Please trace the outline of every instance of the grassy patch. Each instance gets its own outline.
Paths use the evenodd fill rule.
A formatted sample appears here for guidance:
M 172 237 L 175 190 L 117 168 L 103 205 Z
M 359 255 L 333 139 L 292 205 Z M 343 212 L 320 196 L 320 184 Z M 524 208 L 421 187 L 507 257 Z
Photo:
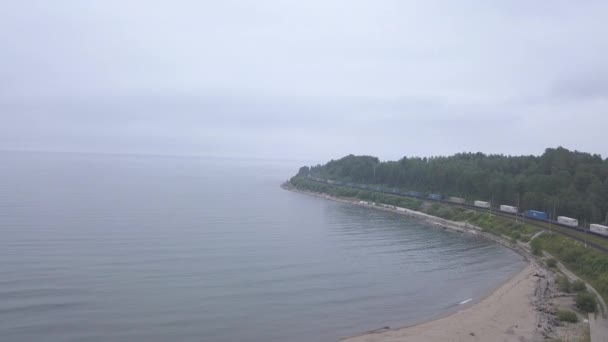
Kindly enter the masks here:
M 533 245 L 537 244 L 541 248 L 551 254 L 573 272 L 585 281 L 589 283 L 601 294 L 604 299 L 608 298 L 608 255 L 594 249 L 584 247 L 581 243 L 556 234 L 544 234 L 536 238 L 532 243 Z M 582 287 L 581 285 L 576 285 Z
M 471 218 L 469 222 L 482 228 L 486 232 L 501 236 L 506 236 L 514 240 L 520 240 L 529 241 L 532 235 L 539 231 L 536 227 L 499 216 L 493 215 L 486 213 L 477 212 L 476 215 Z
M 570 310 L 563 310 L 561 309 L 557 311 L 557 317 L 560 321 L 565 322 L 574 323 L 578 322 L 578 317 L 576 313 Z
M 537 221 L 536 224 L 541 226 L 545 228 L 550 231 L 563 232 L 574 236 L 579 238 L 599 245 L 608 248 L 608 239 L 587 233 L 577 231 L 564 227 L 559 226 L 546 222 L 541 221 Z

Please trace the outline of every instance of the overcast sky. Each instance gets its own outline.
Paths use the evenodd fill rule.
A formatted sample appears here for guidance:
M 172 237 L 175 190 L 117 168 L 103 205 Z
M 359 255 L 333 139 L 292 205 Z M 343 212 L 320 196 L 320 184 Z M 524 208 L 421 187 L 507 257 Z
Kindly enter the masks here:
M 356 0 L 156 1 L 37 1 L 4 1 L 0 6 L 0 149 L 75 151 L 291 158 L 319 162 L 349 154 L 371 154 L 387 160 L 408 156 L 442 155 L 465 151 L 512 154 L 540 154 L 547 147 L 562 146 L 608 156 L 608 42 L 608 1 L 360 1 Z

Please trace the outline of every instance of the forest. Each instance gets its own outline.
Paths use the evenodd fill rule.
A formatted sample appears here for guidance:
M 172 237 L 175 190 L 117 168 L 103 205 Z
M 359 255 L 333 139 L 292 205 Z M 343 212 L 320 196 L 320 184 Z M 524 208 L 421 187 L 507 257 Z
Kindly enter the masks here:
M 403 158 L 397 161 L 380 161 L 377 157 L 349 155 L 337 160 L 332 160 L 324 165 L 303 166 L 295 177 L 310 175 L 336 180 L 368 184 L 373 184 L 431 193 L 437 193 L 447 196 L 456 196 L 474 200 L 491 201 L 495 206 L 505 204 L 518 206 L 522 210 L 534 209 L 547 212 L 554 219 L 557 215 L 577 218 L 585 227 L 590 223 L 608 223 L 608 159 L 604 160 L 600 155 L 568 150 L 562 147 L 546 149 L 542 156 L 511 156 L 476 153 L 461 153 L 450 156 Z

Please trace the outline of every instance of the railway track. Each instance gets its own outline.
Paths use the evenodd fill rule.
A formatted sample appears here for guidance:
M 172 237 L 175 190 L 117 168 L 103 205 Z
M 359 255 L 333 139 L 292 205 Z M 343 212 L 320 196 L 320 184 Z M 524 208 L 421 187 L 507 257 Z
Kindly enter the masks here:
M 572 230 L 581 234 L 590 234 L 584 230 L 581 230 L 561 225 L 556 224 L 551 221 L 541 221 L 528 218 L 518 214 L 512 214 L 494 210 L 477 207 L 469 204 L 456 203 L 440 199 L 434 199 L 430 198 L 406 195 L 406 194 L 381 191 L 372 188 L 366 189 L 362 189 L 346 185 L 332 184 L 312 179 L 307 179 L 309 180 L 324 184 L 328 186 L 341 187 L 345 187 L 360 190 L 407 198 L 422 200 L 432 202 L 436 202 L 455 207 L 459 207 L 480 212 L 483 212 L 513 220 L 519 220 L 535 227 L 557 233 L 572 239 L 583 243 L 587 246 L 608 254 L 608 248 L 576 235 L 568 230 Z M 593 236 L 600 236 L 594 234 Z M 607 238 L 601 236 L 601 238 Z
M 567 231 L 568 228 L 564 228 L 560 226 L 554 225 L 550 223 L 546 225 L 524 217 L 519 216 L 519 220 L 520 219 L 527 224 L 543 229 L 563 235 L 583 243 L 588 246 L 600 251 L 608 254 L 608 248 L 588 240 L 575 235 L 572 233 Z M 510 219 L 514 219 L 512 215 L 505 215 L 500 212 L 492 212 L 492 214 Z M 576 231 L 583 234 L 588 234 L 585 232 Z

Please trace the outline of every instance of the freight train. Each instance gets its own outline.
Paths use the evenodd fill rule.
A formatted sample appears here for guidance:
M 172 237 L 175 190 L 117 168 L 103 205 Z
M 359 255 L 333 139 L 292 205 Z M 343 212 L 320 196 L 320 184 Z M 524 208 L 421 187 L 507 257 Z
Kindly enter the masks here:
M 403 191 L 397 188 L 385 188 L 381 186 L 375 186 L 363 184 L 347 183 L 340 181 L 324 179 L 324 178 L 308 175 L 308 178 L 314 181 L 339 186 L 344 186 L 352 188 L 415 198 L 456 204 L 470 206 L 464 198 L 456 197 L 446 197 L 437 193 L 430 193 L 426 195 L 420 192 L 414 191 Z M 549 215 L 545 212 L 534 210 L 527 210 L 520 213 L 517 207 L 503 204 L 498 207 L 499 211 L 512 215 L 520 215 L 531 219 L 548 222 L 576 230 L 604 237 L 608 237 L 608 226 L 604 226 L 599 224 L 591 224 L 589 230 L 579 226 L 579 220 L 564 216 L 558 216 L 556 221 L 549 220 Z M 474 200 L 472 206 L 482 209 L 488 210 L 492 210 L 492 203 L 479 200 Z

